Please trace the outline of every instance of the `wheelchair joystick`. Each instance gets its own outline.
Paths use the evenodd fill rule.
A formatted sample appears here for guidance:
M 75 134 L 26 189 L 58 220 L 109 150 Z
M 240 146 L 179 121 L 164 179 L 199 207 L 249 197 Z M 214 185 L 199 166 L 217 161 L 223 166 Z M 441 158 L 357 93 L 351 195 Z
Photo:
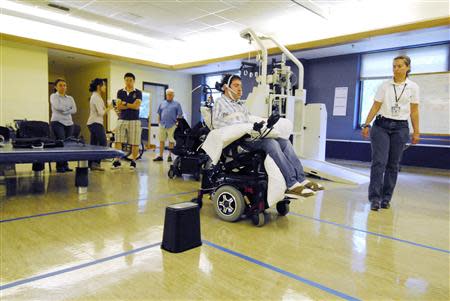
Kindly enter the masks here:
M 260 121 L 262 122 L 257 123 L 259 122 L 255 122 L 253 126 L 253 130 L 257 131 L 257 132 L 261 133 L 261 129 L 262 129 L 265 123 L 265 121 Z

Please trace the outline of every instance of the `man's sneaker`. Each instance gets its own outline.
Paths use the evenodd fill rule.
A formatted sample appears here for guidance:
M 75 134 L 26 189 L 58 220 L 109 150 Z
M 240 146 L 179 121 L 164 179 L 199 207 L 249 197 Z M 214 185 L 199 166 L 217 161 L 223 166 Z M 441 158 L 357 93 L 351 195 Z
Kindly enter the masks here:
M 168 162 L 172 162 L 172 157 L 170 155 L 167 160 Z
M 285 194 L 286 196 L 294 198 L 305 197 L 305 198 L 308 197 L 315 195 L 315 192 L 310 189 L 305 187 L 305 186 L 300 185 L 296 187 L 287 191 Z
M 117 169 L 121 167 L 121 162 L 118 160 L 114 160 L 112 164 L 112 169 Z
M 163 161 L 163 158 L 160 156 L 156 157 L 158 158 L 153 159 L 154 162 L 158 162 Z
M 380 207 L 383 209 L 389 209 L 390 207 L 390 202 L 388 201 L 382 201 Z
M 380 208 L 380 203 L 375 201 L 372 201 L 371 203 L 371 207 L 370 207 L 372 211 L 378 211 Z
M 130 163 L 130 168 L 131 170 L 135 170 L 136 168 L 136 163 L 133 159 Z

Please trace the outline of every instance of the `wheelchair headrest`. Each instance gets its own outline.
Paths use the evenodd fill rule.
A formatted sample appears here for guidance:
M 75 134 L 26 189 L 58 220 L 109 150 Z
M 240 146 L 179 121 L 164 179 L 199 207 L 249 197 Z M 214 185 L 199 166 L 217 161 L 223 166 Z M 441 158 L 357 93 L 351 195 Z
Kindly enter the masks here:
M 177 118 L 178 124 L 178 128 L 179 128 L 183 131 L 189 130 L 191 129 L 188 123 L 185 118 L 181 117 L 182 118 Z

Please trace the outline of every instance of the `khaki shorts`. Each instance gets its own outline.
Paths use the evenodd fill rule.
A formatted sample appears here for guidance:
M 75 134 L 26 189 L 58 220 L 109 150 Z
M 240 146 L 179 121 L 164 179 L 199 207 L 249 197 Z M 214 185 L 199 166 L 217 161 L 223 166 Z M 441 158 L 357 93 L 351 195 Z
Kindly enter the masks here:
M 142 128 L 140 120 L 119 120 L 115 132 L 115 141 L 119 143 L 126 143 L 132 145 L 141 145 L 141 134 Z
M 176 128 L 176 125 L 170 128 L 164 128 L 164 127 L 160 125 L 159 128 L 159 138 L 160 142 L 165 142 L 167 138 L 168 139 L 170 143 L 175 143 L 174 133 Z

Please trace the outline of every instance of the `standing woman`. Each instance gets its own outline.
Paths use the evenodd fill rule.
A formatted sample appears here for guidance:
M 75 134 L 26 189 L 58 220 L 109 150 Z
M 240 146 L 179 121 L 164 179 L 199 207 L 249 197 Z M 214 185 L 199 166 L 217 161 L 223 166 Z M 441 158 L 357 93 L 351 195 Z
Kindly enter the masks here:
M 51 120 L 51 128 L 54 135 L 56 139 L 60 140 L 64 140 L 69 137 L 73 136 L 73 125 L 72 114 L 75 114 L 77 111 L 76 105 L 73 97 L 66 95 L 67 85 L 65 80 L 61 79 L 57 79 L 55 82 L 55 86 L 56 92 L 50 96 L 50 100 L 52 113 Z M 69 167 L 66 161 L 62 162 L 56 162 L 57 172 L 62 173 L 72 171 Z
M 393 61 L 393 78 L 386 81 L 381 84 L 377 91 L 373 105 L 364 124 L 362 126 L 362 137 L 371 139 L 372 159 L 369 189 L 369 200 L 371 203 L 371 210 L 377 211 L 381 208 L 387 209 L 390 207 L 390 203 L 396 183 L 399 169 L 399 162 L 405 145 L 409 138 L 408 119 L 410 116 L 413 128 L 412 143 L 417 144 L 420 138 L 419 129 L 419 86 L 407 77 L 411 70 L 411 59 L 407 56 L 398 56 Z M 369 134 L 370 124 L 376 115 L 377 116 L 372 129 Z
M 107 146 L 106 135 L 105 130 L 103 124 L 104 116 L 109 109 L 105 107 L 104 101 L 102 98 L 101 93 L 106 93 L 106 84 L 101 78 L 97 78 L 92 80 L 90 84 L 89 91 L 93 93 L 90 98 L 90 114 L 87 123 L 90 133 L 90 145 Z M 105 171 L 101 166 L 101 161 L 90 161 L 89 164 L 91 170 Z

